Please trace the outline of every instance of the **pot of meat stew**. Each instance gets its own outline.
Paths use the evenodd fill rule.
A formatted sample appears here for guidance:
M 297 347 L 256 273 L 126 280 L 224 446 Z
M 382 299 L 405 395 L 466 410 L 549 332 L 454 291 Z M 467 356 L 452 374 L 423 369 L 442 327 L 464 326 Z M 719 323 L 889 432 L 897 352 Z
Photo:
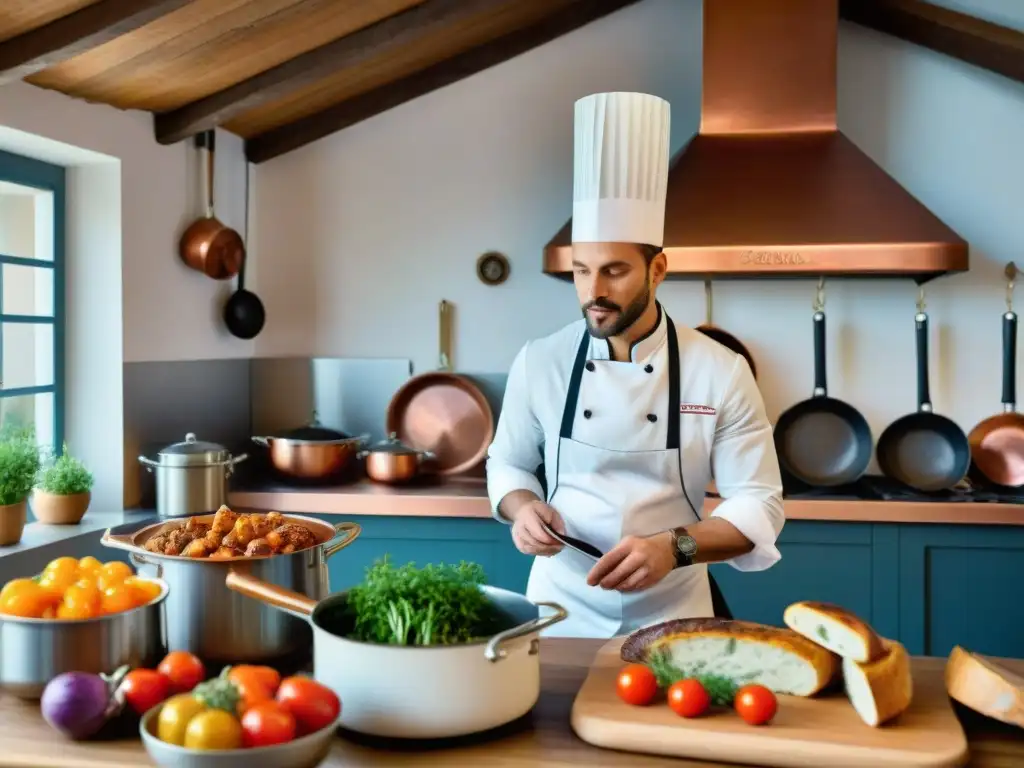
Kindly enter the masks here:
M 345 637 L 347 592 L 338 593 L 318 601 L 264 582 L 244 573 L 232 571 L 227 574 L 227 586 L 261 605 L 274 606 L 288 615 L 312 624 L 314 679 L 333 690 L 343 703 L 339 726 L 354 732 L 379 737 L 426 739 L 450 738 L 478 733 L 509 723 L 528 713 L 538 701 L 540 689 L 539 632 L 567 618 L 567 610 L 554 603 L 533 603 L 521 594 L 490 586 L 481 587 L 509 628 L 475 642 L 461 644 L 409 646 L 358 641 Z M 542 616 L 541 607 L 551 611 Z
M 225 664 L 282 662 L 308 654 L 313 639 L 307 622 L 235 593 L 225 586 L 225 577 L 230 569 L 319 601 L 329 593 L 328 559 L 355 541 L 362 529 L 358 524 L 346 522 L 331 524 L 314 518 L 276 513 L 239 514 L 223 506 L 215 515 L 200 515 L 153 524 L 131 534 L 118 535 L 107 529 L 101 540 L 102 545 L 127 550 L 131 561 L 142 575 L 153 575 L 166 581 L 170 588 L 166 603 L 167 650 L 188 650 L 215 668 Z

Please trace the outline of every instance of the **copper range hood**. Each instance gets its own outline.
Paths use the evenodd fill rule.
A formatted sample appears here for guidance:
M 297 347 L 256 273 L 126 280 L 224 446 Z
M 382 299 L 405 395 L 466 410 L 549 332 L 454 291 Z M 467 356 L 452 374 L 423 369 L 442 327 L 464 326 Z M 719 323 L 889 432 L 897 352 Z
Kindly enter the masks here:
M 942 274 L 968 270 L 968 244 L 895 181 L 838 130 L 836 115 L 838 0 L 705 0 L 703 22 L 703 89 L 699 132 L 673 159 L 668 182 L 664 248 L 671 277 L 744 277 L 857 276 L 910 277 L 922 282 Z M 571 219 L 544 249 L 544 272 L 563 277 L 571 276 Z

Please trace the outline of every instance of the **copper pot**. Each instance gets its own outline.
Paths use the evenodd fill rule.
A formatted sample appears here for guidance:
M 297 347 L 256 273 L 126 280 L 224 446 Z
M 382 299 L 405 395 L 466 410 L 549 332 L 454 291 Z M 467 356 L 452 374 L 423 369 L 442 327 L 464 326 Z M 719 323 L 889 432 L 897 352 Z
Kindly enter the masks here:
M 183 234 L 179 243 L 179 255 L 186 265 L 214 279 L 221 280 L 229 279 L 238 274 L 245 257 L 245 245 L 239 233 L 219 221 L 214 214 L 213 191 L 214 167 L 214 131 L 209 131 L 196 136 L 196 142 L 201 154 L 205 155 L 205 183 L 204 187 L 206 208 L 206 215 L 194 221 Z
M 320 426 L 314 415 L 310 424 L 279 437 L 267 436 L 255 436 L 251 438 L 255 443 L 268 448 L 271 464 L 278 472 L 297 479 L 310 480 L 325 479 L 342 472 L 350 465 L 369 436 L 351 437 L 341 432 Z
M 389 438 L 358 454 L 359 458 L 366 458 L 365 468 L 367 475 L 374 481 L 390 484 L 399 484 L 407 482 L 418 476 L 423 462 L 434 458 L 434 454 L 428 451 L 420 451 L 412 448 L 399 441 L 396 433 L 392 433 Z

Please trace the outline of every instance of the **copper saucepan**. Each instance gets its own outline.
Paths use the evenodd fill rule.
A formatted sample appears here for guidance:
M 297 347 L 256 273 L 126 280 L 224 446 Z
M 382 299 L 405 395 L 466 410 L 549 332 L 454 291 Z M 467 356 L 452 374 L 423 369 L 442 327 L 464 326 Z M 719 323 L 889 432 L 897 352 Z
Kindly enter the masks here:
M 254 442 L 268 448 L 271 464 L 277 471 L 287 476 L 304 480 L 317 480 L 326 479 L 340 473 L 349 467 L 364 443 L 369 439 L 368 435 L 352 437 L 338 431 L 323 427 L 318 423 L 315 411 L 310 424 L 280 436 L 255 436 L 251 438 Z
M 752 355 L 747 347 L 741 340 L 731 333 L 713 324 L 713 292 L 711 280 L 704 280 L 706 303 L 706 322 L 695 329 L 701 333 L 743 357 L 748 364 L 755 379 L 757 378 L 757 368 Z
M 399 440 L 396 433 L 392 433 L 388 439 L 374 445 L 358 454 L 359 458 L 365 459 L 365 469 L 369 478 L 377 482 L 392 484 L 400 484 L 410 481 L 419 476 L 423 463 L 435 458 L 433 452 L 417 450 L 406 445 Z
M 214 279 L 225 280 L 237 276 L 245 257 L 245 246 L 240 234 L 217 219 L 214 212 L 214 130 L 196 135 L 196 144 L 205 161 L 202 165 L 205 177 L 204 191 L 206 215 L 194 221 L 184 232 L 179 243 L 179 255 L 186 265 Z

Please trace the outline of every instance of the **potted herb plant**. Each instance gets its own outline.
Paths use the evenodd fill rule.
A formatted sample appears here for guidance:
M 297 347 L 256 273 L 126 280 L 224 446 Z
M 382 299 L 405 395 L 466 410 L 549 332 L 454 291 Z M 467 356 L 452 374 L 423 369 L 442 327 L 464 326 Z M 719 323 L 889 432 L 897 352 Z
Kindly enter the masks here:
M 40 466 L 40 457 L 32 429 L 26 430 L 4 430 L 5 434 L 0 438 L 0 546 L 8 546 L 18 543 L 22 537 L 27 515 L 27 500 L 35 482 Z
M 66 525 L 79 523 L 85 514 L 91 501 L 91 490 L 94 480 L 93 476 L 81 461 L 70 454 L 64 443 L 61 454 L 40 470 L 32 498 L 32 508 L 38 520 L 46 524 Z

